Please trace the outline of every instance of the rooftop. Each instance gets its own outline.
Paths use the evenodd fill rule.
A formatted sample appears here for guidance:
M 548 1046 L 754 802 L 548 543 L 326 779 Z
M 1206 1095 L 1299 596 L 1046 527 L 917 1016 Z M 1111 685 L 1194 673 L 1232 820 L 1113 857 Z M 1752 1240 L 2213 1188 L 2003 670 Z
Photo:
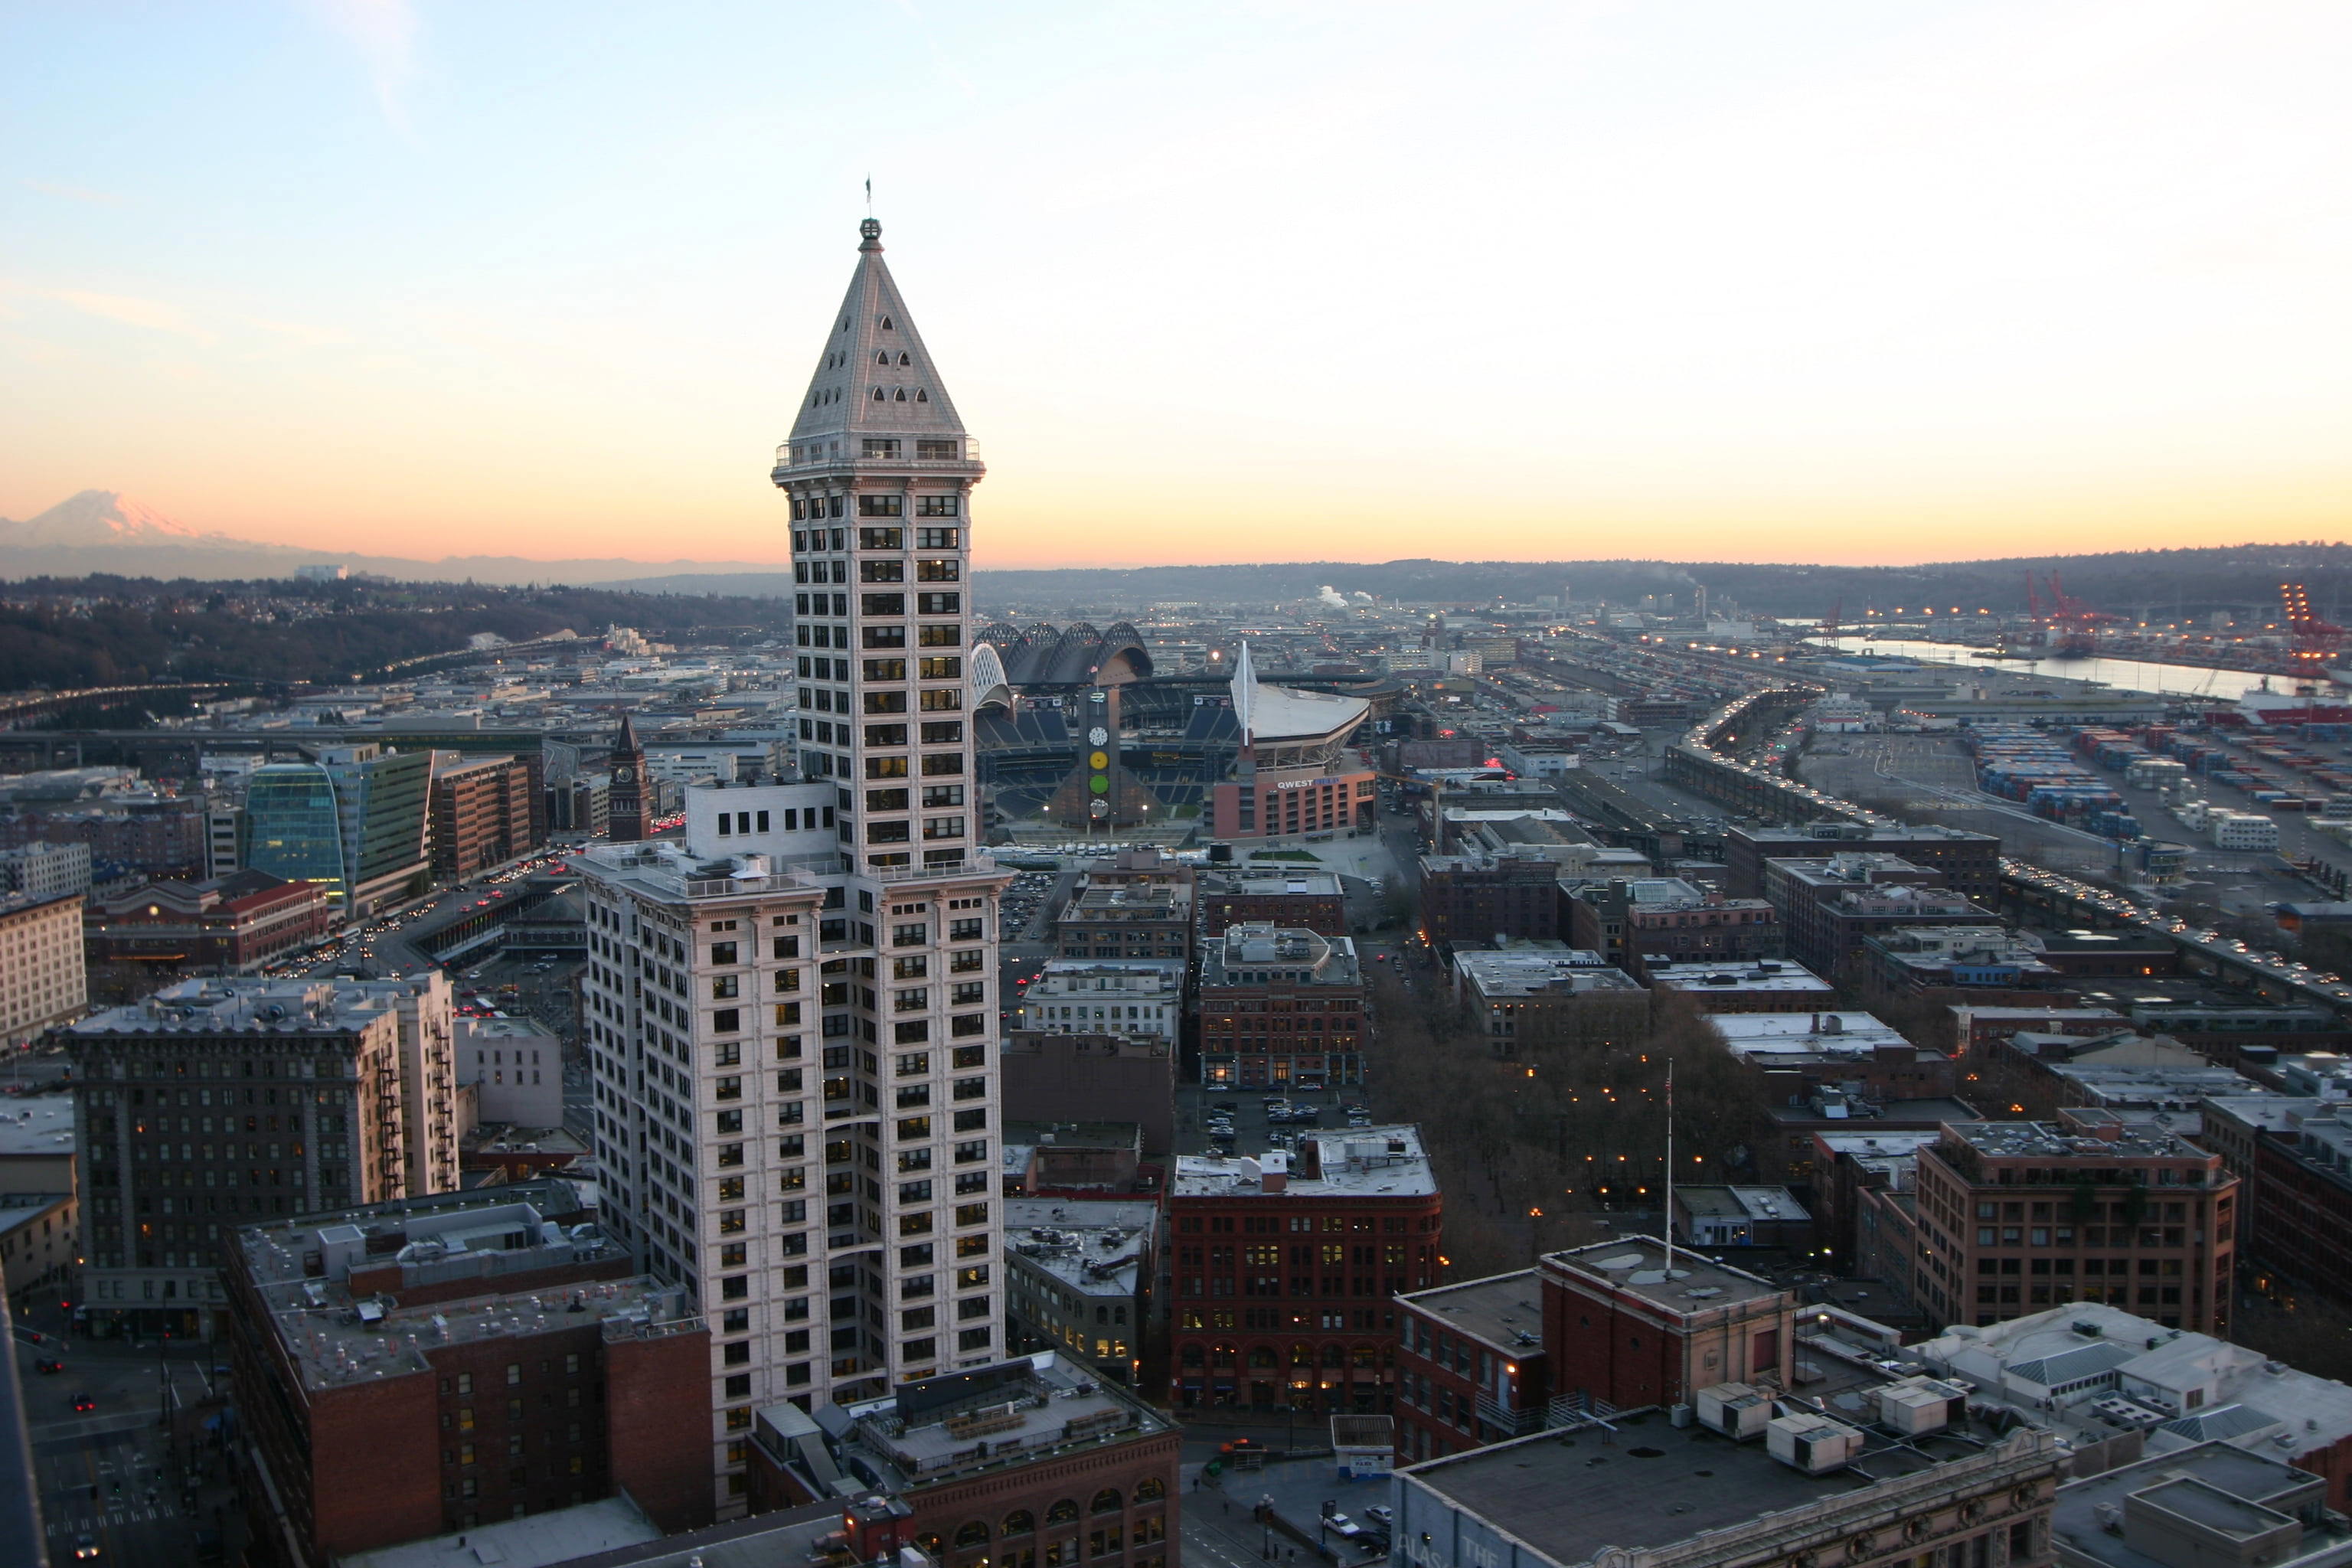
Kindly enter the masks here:
M 1804 994 L 1828 996 L 1834 989 L 1829 983 L 1800 965 L 1785 960 L 1765 960 L 1747 964 L 1693 963 L 1648 964 L 1647 971 L 1651 987 L 1712 992 Z
M 1783 1288 L 1748 1271 L 1716 1262 L 1685 1246 L 1672 1248 L 1670 1269 L 1666 1245 L 1655 1237 L 1632 1236 L 1542 1256 L 1542 1265 L 1601 1289 L 1633 1297 L 1682 1316 L 1787 1294 Z
M 1305 1134 L 1295 1154 L 1275 1150 L 1259 1156 L 1180 1155 L 1169 1191 L 1172 1198 L 1196 1198 L 1270 1196 L 1304 1200 L 1341 1196 L 1429 1196 L 1439 1189 L 1415 1125 L 1406 1124 Z M 1271 1193 L 1265 1184 L 1268 1174 L 1278 1178 Z
M 1459 951 L 1454 961 L 1463 982 L 1489 1000 L 1516 996 L 1577 995 L 1603 993 L 1642 995 L 1644 988 L 1625 973 L 1608 965 L 1598 952 L 1571 949 L 1550 952 L 1502 951 Z
M 453 1533 L 338 1556 L 339 1568 L 549 1568 L 575 1559 L 658 1541 L 663 1533 L 626 1498 L 614 1497 L 516 1519 L 495 1521 Z
M 602 1323 L 608 1337 L 670 1332 L 700 1326 L 680 1290 L 641 1278 L 600 1278 L 511 1294 L 499 1292 L 499 1279 L 561 1268 L 624 1263 L 628 1252 L 585 1224 L 565 1226 L 545 1216 L 584 1213 L 585 1189 L 565 1180 L 544 1180 L 379 1205 L 241 1229 L 234 1237 L 257 1293 L 269 1307 L 285 1349 L 310 1388 L 322 1388 L 429 1369 L 424 1352 L 440 1344 L 530 1335 L 575 1324 Z M 437 1300 L 415 1306 L 396 1305 L 396 1292 L 430 1287 Z M 447 1288 L 473 1280 L 480 1289 L 461 1295 Z M 351 1283 L 356 1270 L 363 1282 L 357 1293 Z
M 0 1100 L 0 1156 L 71 1155 L 76 1150 L 75 1101 L 71 1095 L 25 1095 Z
M 2052 1533 L 2064 1553 L 2116 1568 L 2174 1568 L 2183 1552 L 2151 1553 L 2143 1532 L 2152 1528 L 2163 1533 L 2176 1517 L 2241 1542 L 2291 1525 L 2301 1548 L 2258 1559 L 2272 1563 L 2325 1552 L 2339 1562 L 2352 1537 L 2341 1521 L 2324 1519 L 2325 1479 L 2263 1456 L 2216 1441 L 2164 1454 L 2078 1480 L 2059 1489 L 2053 1503 Z
M 1303 928 L 1278 927 L 1269 922 L 1239 922 L 1231 926 L 1203 951 L 1200 980 L 1202 986 L 1279 983 L 1351 985 L 1360 983 L 1360 971 L 1351 938 L 1328 937 Z M 1181 961 L 1148 961 L 1173 963 L 1181 970 Z
M 1895 1029 L 1867 1012 L 1827 1011 L 1816 1013 L 1709 1014 L 1707 1022 L 1735 1055 L 1769 1057 L 1777 1054 L 1831 1054 L 1866 1058 L 1880 1047 L 1895 1046 L 1913 1049 L 1910 1042 Z
M 2068 1119 L 2054 1122 L 1962 1121 L 1947 1124 L 1947 1134 L 1984 1156 L 2003 1159 L 2114 1160 L 2137 1158 L 2177 1158 L 2207 1161 L 2207 1152 L 2154 1120 L 2100 1120 L 2101 1131 L 2093 1131 L 2087 1122 Z
M 1224 874 L 1210 872 L 1202 882 L 1203 894 L 1231 897 L 1254 897 L 1308 896 L 1339 898 L 1343 889 L 1337 873 L 1313 868 L 1263 870 L 1253 868 Z
M 437 975 L 420 974 L 410 979 L 365 981 L 352 978 L 275 980 L 240 977 L 193 979 L 165 986 L 141 1003 L 98 1011 L 60 1031 L 68 1037 L 88 1039 L 152 1034 L 298 1033 L 344 1034 L 365 1029 L 395 1007 L 397 1002 L 437 982 Z
M 1056 1450 L 1077 1445 L 1094 1447 L 1113 1436 L 1140 1437 L 1171 1430 L 1166 1419 L 1056 1352 L 1045 1352 L 982 1368 L 903 1384 L 884 1397 L 844 1407 L 829 1406 L 817 1414 L 817 1424 L 855 1445 L 875 1471 L 877 1489 L 899 1493 L 1014 1466 L 1034 1464 Z
M 1051 1275 L 1082 1295 L 1132 1296 L 1137 1289 L 1139 1270 L 1158 1219 L 1158 1207 L 1153 1202 L 1071 1202 L 1049 1199 L 1010 1198 L 1003 1201 L 1006 1246 L 1032 1267 Z
M 1538 1272 L 1531 1268 L 1402 1295 L 1399 1300 L 1427 1315 L 1510 1355 L 1541 1354 L 1543 1324 Z
M 1421 1530 L 1410 1488 L 1415 1483 L 1528 1546 L 1550 1563 L 1566 1565 L 1591 1562 L 1610 1547 L 1638 1554 L 1717 1531 L 1758 1528 L 1787 1531 L 1792 1523 L 1767 1518 L 1900 1486 L 1903 1479 L 1944 1468 L 1964 1466 L 1997 1473 L 2034 1457 L 2049 1440 L 2036 1433 L 1991 1444 L 1975 1434 L 1936 1434 L 1903 1442 L 1870 1430 L 1853 1464 L 1816 1476 L 1773 1458 L 1764 1443 L 1740 1443 L 1700 1426 L 1676 1427 L 1664 1412 L 1654 1410 L 1612 1421 L 1613 1427 L 1545 1433 L 1406 1468 L 1406 1512 L 1399 1527 Z M 1728 1545 L 1725 1556 L 1750 1554 Z

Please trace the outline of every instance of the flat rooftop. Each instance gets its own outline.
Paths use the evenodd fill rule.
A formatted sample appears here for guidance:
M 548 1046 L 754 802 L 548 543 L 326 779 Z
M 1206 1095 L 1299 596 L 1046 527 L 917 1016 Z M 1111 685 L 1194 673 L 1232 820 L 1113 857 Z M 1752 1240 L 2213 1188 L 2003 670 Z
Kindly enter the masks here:
M 69 1094 L 12 1097 L 0 1100 L 0 1156 L 69 1156 L 75 1152 L 77 1141 L 74 1097 Z
M 1769 960 L 1748 964 L 1691 963 L 1649 965 L 1647 971 L 1651 987 L 1705 992 L 1800 994 L 1827 997 L 1834 991 L 1831 984 L 1794 963 L 1781 960 Z
M 1005 1246 L 1032 1267 L 1050 1274 L 1082 1296 L 1133 1296 L 1139 1270 L 1158 1221 L 1158 1205 L 1152 1202 L 1091 1202 L 1031 1198 L 1003 1199 Z
M 1687 1246 L 1673 1247 L 1670 1272 L 1665 1244 L 1655 1237 L 1633 1236 L 1543 1256 L 1542 1264 L 1593 1286 L 1629 1295 L 1682 1315 L 1787 1294 L 1782 1288 L 1745 1270 L 1715 1262 Z
M 1203 896 L 1255 897 L 1311 896 L 1340 898 L 1341 885 L 1337 873 L 1317 869 L 1262 871 L 1253 869 L 1225 874 L 1207 873 L 1200 882 Z
M 452 1533 L 337 1556 L 338 1568 L 543 1568 L 660 1540 L 662 1532 L 626 1499 L 614 1497 L 516 1519 L 495 1521 Z
M 541 1215 L 583 1212 L 576 1184 L 560 1180 L 506 1184 L 245 1228 L 235 1235 L 249 1279 L 272 1314 L 274 1329 L 308 1387 L 323 1388 L 429 1369 L 424 1352 L 442 1343 L 508 1338 L 594 1323 L 642 1332 L 699 1325 L 680 1290 L 643 1278 L 604 1278 L 512 1293 L 499 1291 L 500 1277 L 572 1265 L 609 1264 L 627 1258 L 627 1250 L 583 1226 L 568 1230 Z M 397 1265 L 401 1289 L 463 1280 L 478 1283 L 480 1289 L 461 1299 L 403 1307 L 372 1292 L 353 1293 L 349 1274 Z
M 990 1366 L 905 1384 L 884 1397 L 820 1413 L 818 1421 L 829 1430 L 841 1426 L 878 1474 L 877 1490 L 902 1494 L 915 1487 L 958 1481 L 981 1471 L 1036 1462 L 1054 1451 L 1077 1443 L 1091 1447 L 1115 1436 L 1142 1436 L 1170 1430 L 1167 1419 L 1053 1351 Z
M 1750 1522 L 1765 1516 L 1866 1492 L 1885 1481 L 1985 1455 L 1983 1444 L 1942 1435 L 1903 1445 L 1875 1439 L 1849 1468 L 1814 1477 L 1773 1459 L 1761 1441 L 1740 1444 L 1702 1426 L 1675 1427 L 1663 1410 L 1614 1419 L 1614 1433 L 1602 1428 L 1544 1434 L 1411 1467 L 1397 1472 L 1562 1564 L 1581 1564 L 1610 1546 L 1639 1552 Z M 1414 1524 L 1409 1500 L 1405 1525 Z
M 1398 1300 L 1465 1334 L 1516 1356 L 1539 1354 L 1543 1347 L 1539 1275 L 1534 1268 L 1406 1294 Z
M 1455 964 L 1465 982 L 1475 985 L 1485 998 L 1577 995 L 1594 994 L 1643 994 L 1643 986 L 1622 971 L 1606 964 L 1599 952 L 1566 949 L 1554 952 L 1486 951 L 1456 951 Z
M 1301 1137 L 1297 1154 L 1275 1150 L 1258 1156 L 1179 1155 L 1170 1190 L 1171 1197 L 1255 1196 L 1265 1193 L 1264 1177 L 1268 1171 L 1283 1173 L 1282 1189 L 1266 1196 L 1304 1200 L 1339 1196 L 1428 1196 L 1438 1187 L 1414 1124 L 1313 1132 Z M 1310 1165 L 1305 1157 L 1310 1143 L 1318 1161 Z
M 1987 1156 L 2001 1158 L 2106 1159 L 2164 1157 L 2205 1159 L 2207 1152 L 2175 1132 L 2151 1121 L 2124 1120 L 2114 1124 L 2118 1134 L 2111 1139 L 2056 1122 L 2018 1121 L 1983 1121 L 1969 1120 L 1948 1123 L 1948 1131 Z
M 1883 1045 L 1911 1048 L 1911 1042 L 1891 1026 L 1866 1012 L 1826 1011 L 1820 1012 L 1709 1015 L 1706 1021 L 1736 1055 L 1769 1055 L 1780 1052 L 1868 1055 Z

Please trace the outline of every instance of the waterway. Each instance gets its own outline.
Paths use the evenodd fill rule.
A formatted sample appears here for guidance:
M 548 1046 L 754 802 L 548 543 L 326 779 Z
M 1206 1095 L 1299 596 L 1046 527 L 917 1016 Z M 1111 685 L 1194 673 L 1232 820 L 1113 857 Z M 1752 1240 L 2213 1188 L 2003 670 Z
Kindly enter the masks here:
M 1980 647 L 1927 640 L 1881 637 L 1843 637 L 1828 640 L 1843 650 L 1899 655 L 1927 662 L 1998 670 L 2028 677 L 2095 682 L 2118 689 L 2231 700 L 2263 688 L 2284 693 L 2293 690 L 2293 682 L 2285 677 L 2183 665 L 2096 658 L 1996 659 Z

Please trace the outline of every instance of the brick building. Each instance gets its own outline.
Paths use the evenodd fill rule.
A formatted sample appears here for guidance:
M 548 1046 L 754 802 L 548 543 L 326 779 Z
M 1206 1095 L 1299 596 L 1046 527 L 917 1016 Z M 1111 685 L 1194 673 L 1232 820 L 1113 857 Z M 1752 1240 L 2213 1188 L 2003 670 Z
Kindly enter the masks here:
M 1276 1150 L 1256 1159 L 1181 1156 L 1167 1194 L 1171 1258 L 1170 1396 L 1184 1409 L 1239 1405 L 1261 1411 L 1389 1412 L 1393 1405 L 1398 1315 L 1391 1298 L 1437 1282 L 1443 1202 L 1416 1127 L 1393 1126 L 1305 1135 L 1294 1157 Z
M 1939 887 L 1942 872 L 1888 855 L 1855 853 L 1815 860 L 1775 858 L 1763 868 L 1764 896 L 1786 925 L 1789 957 L 1832 982 L 1859 970 L 1868 958 L 1864 939 L 1915 927 L 1999 926 L 1999 917 L 1954 890 Z
M 1196 1002 L 1201 1040 L 1202 1083 L 1218 1088 L 1286 1086 L 1310 1088 L 1361 1082 L 1368 987 L 1351 940 L 1302 929 L 1253 923 L 1229 926 L 1202 953 Z
M 822 1421 L 787 1403 L 760 1409 L 751 1439 L 751 1504 L 755 1513 L 837 1496 L 845 1481 L 887 1500 L 890 1529 L 858 1529 L 857 1504 L 848 1513 L 861 1562 L 902 1562 L 894 1547 L 917 1546 L 939 1568 L 1034 1568 L 1086 1563 L 1109 1568 L 1163 1568 L 1181 1558 L 1180 1432 L 1171 1422 L 1070 1358 L 1048 1352 L 958 1373 L 900 1384 L 885 1396 L 822 1410 Z
M 1748 964 L 1782 955 L 1781 919 L 1770 904 L 1758 899 L 1732 899 L 1678 879 L 1646 878 L 1586 884 L 1569 900 L 1571 944 L 1601 952 L 1606 961 L 1645 982 L 1653 965 L 1704 963 Z
M 1410 1462 L 1499 1441 L 1534 1428 L 1549 1405 L 1549 1386 L 1538 1271 L 1528 1269 L 1401 1295 L 1395 1440 L 1400 1462 Z
M 344 1555 L 625 1492 L 662 1530 L 693 1529 L 712 1517 L 705 1428 L 709 1333 L 683 1292 L 634 1274 L 625 1250 L 594 1234 L 584 1188 L 551 1179 L 308 1216 L 236 1231 L 226 1255 L 234 1389 L 251 1442 L 238 1446 L 254 1540 L 287 1568 L 319 1568 Z
M 284 880 L 257 869 L 204 880 L 152 882 L 98 896 L 85 908 L 83 927 L 88 960 L 97 963 L 138 962 L 179 970 L 245 971 L 257 967 L 331 932 L 340 921 L 326 887 L 315 882 Z
M 2352 1256 L 2344 1244 L 2352 1228 L 2352 1123 L 2344 1119 L 2341 1101 L 2326 1105 L 2306 1100 L 2291 1128 L 2262 1129 L 2252 1133 L 2252 1212 L 2246 1238 L 2253 1258 L 2289 1279 L 2315 1287 L 2339 1300 L 2352 1300 Z
M 1337 939 L 1349 934 L 1344 892 L 1337 874 L 1321 869 L 1290 868 L 1276 872 L 1252 868 L 1228 872 L 1210 871 L 1202 875 L 1196 900 L 1202 940 L 1219 936 L 1234 924 L 1270 924 L 1284 928 L 1307 930 Z
M 27 805 L 0 818 L 0 849 L 44 842 L 87 845 L 91 862 L 110 876 L 136 871 L 162 879 L 201 875 L 206 867 L 209 829 L 207 802 L 201 796 L 135 795 L 57 805 Z
M 435 767 L 431 788 L 432 866 L 436 878 L 459 881 L 539 847 L 544 811 L 533 766 L 520 755 L 477 758 Z M 436 753 L 436 764 L 452 753 Z
M 1192 954 L 1195 887 L 1195 871 L 1154 847 L 1123 850 L 1109 868 L 1082 874 L 1056 921 L 1054 939 L 1061 956 L 1074 958 L 1161 958 L 1187 960 Z
M 1420 906 L 1423 935 L 1433 945 L 1447 952 L 1463 945 L 1498 943 L 1505 939 L 1548 941 L 1562 938 L 1559 864 L 1546 857 L 1423 856 L 1420 864 Z
M 1783 960 L 1763 960 L 1751 964 L 1705 963 L 1650 964 L 1647 978 L 1654 997 L 1661 1001 L 1672 996 L 1686 996 L 1703 1013 L 1787 1012 L 1810 1014 L 1833 1005 L 1834 987 L 1797 963 Z
M 2072 1301 L 2100 1301 L 2149 1314 L 2165 1326 L 2221 1332 L 2227 1325 L 2239 1184 L 2218 1156 L 2153 1121 L 2128 1121 L 2109 1111 L 2069 1109 L 2054 1122 L 1965 1122 L 1950 1125 L 1918 1154 L 1916 1189 L 1920 1249 L 1915 1270 L 1916 1295 L 1929 1314 L 1947 1322 L 1988 1325 Z
M 1005 1122 L 1076 1122 L 1097 1121 L 1135 1123 L 1141 1129 L 1143 1153 L 1160 1156 L 1172 1151 L 1177 1051 L 1168 1041 L 1095 1033 L 1067 1034 L 1015 1030 L 1006 1036 L 1000 1053 Z
M 1941 884 L 1990 908 L 1999 904 L 2000 841 L 1993 836 L 1933 825 L 1879 824 L 1826 821 L 1795 826 L 1733 826 L 1725 835 L 1725 859 L 1728 868 L 1728 892 L 1734 897 L 1763 897 L 1764 861 L 1774 858 L 1819 858 L 1847 851 L 1888 852 L 1939 873 Z
M 1454 958 L 1455 997 L 1496 1057 L 1509 1057 L 1565 1044 L 1629 1042 L 1643 1037 L 1653 1010 L 1650 994 L 1622 971 L 1602 963 L 1599 953 L 1551 945 L 1547 949 L 1515 949 L 1503 952 L 1458 952 Z

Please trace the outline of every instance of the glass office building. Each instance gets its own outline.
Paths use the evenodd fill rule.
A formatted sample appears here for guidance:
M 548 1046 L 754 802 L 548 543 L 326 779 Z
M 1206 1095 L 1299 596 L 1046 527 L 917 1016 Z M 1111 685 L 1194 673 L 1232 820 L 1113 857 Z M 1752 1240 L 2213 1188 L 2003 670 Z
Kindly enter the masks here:
M 241 865 L 284 879 L 326 884 L 337 903 L 342 901 L 348 890 L 342 827 L 332 782 L 324 767 L 306 763 L 268 764 L 256 769 L 250 777 L 241 831 Z

